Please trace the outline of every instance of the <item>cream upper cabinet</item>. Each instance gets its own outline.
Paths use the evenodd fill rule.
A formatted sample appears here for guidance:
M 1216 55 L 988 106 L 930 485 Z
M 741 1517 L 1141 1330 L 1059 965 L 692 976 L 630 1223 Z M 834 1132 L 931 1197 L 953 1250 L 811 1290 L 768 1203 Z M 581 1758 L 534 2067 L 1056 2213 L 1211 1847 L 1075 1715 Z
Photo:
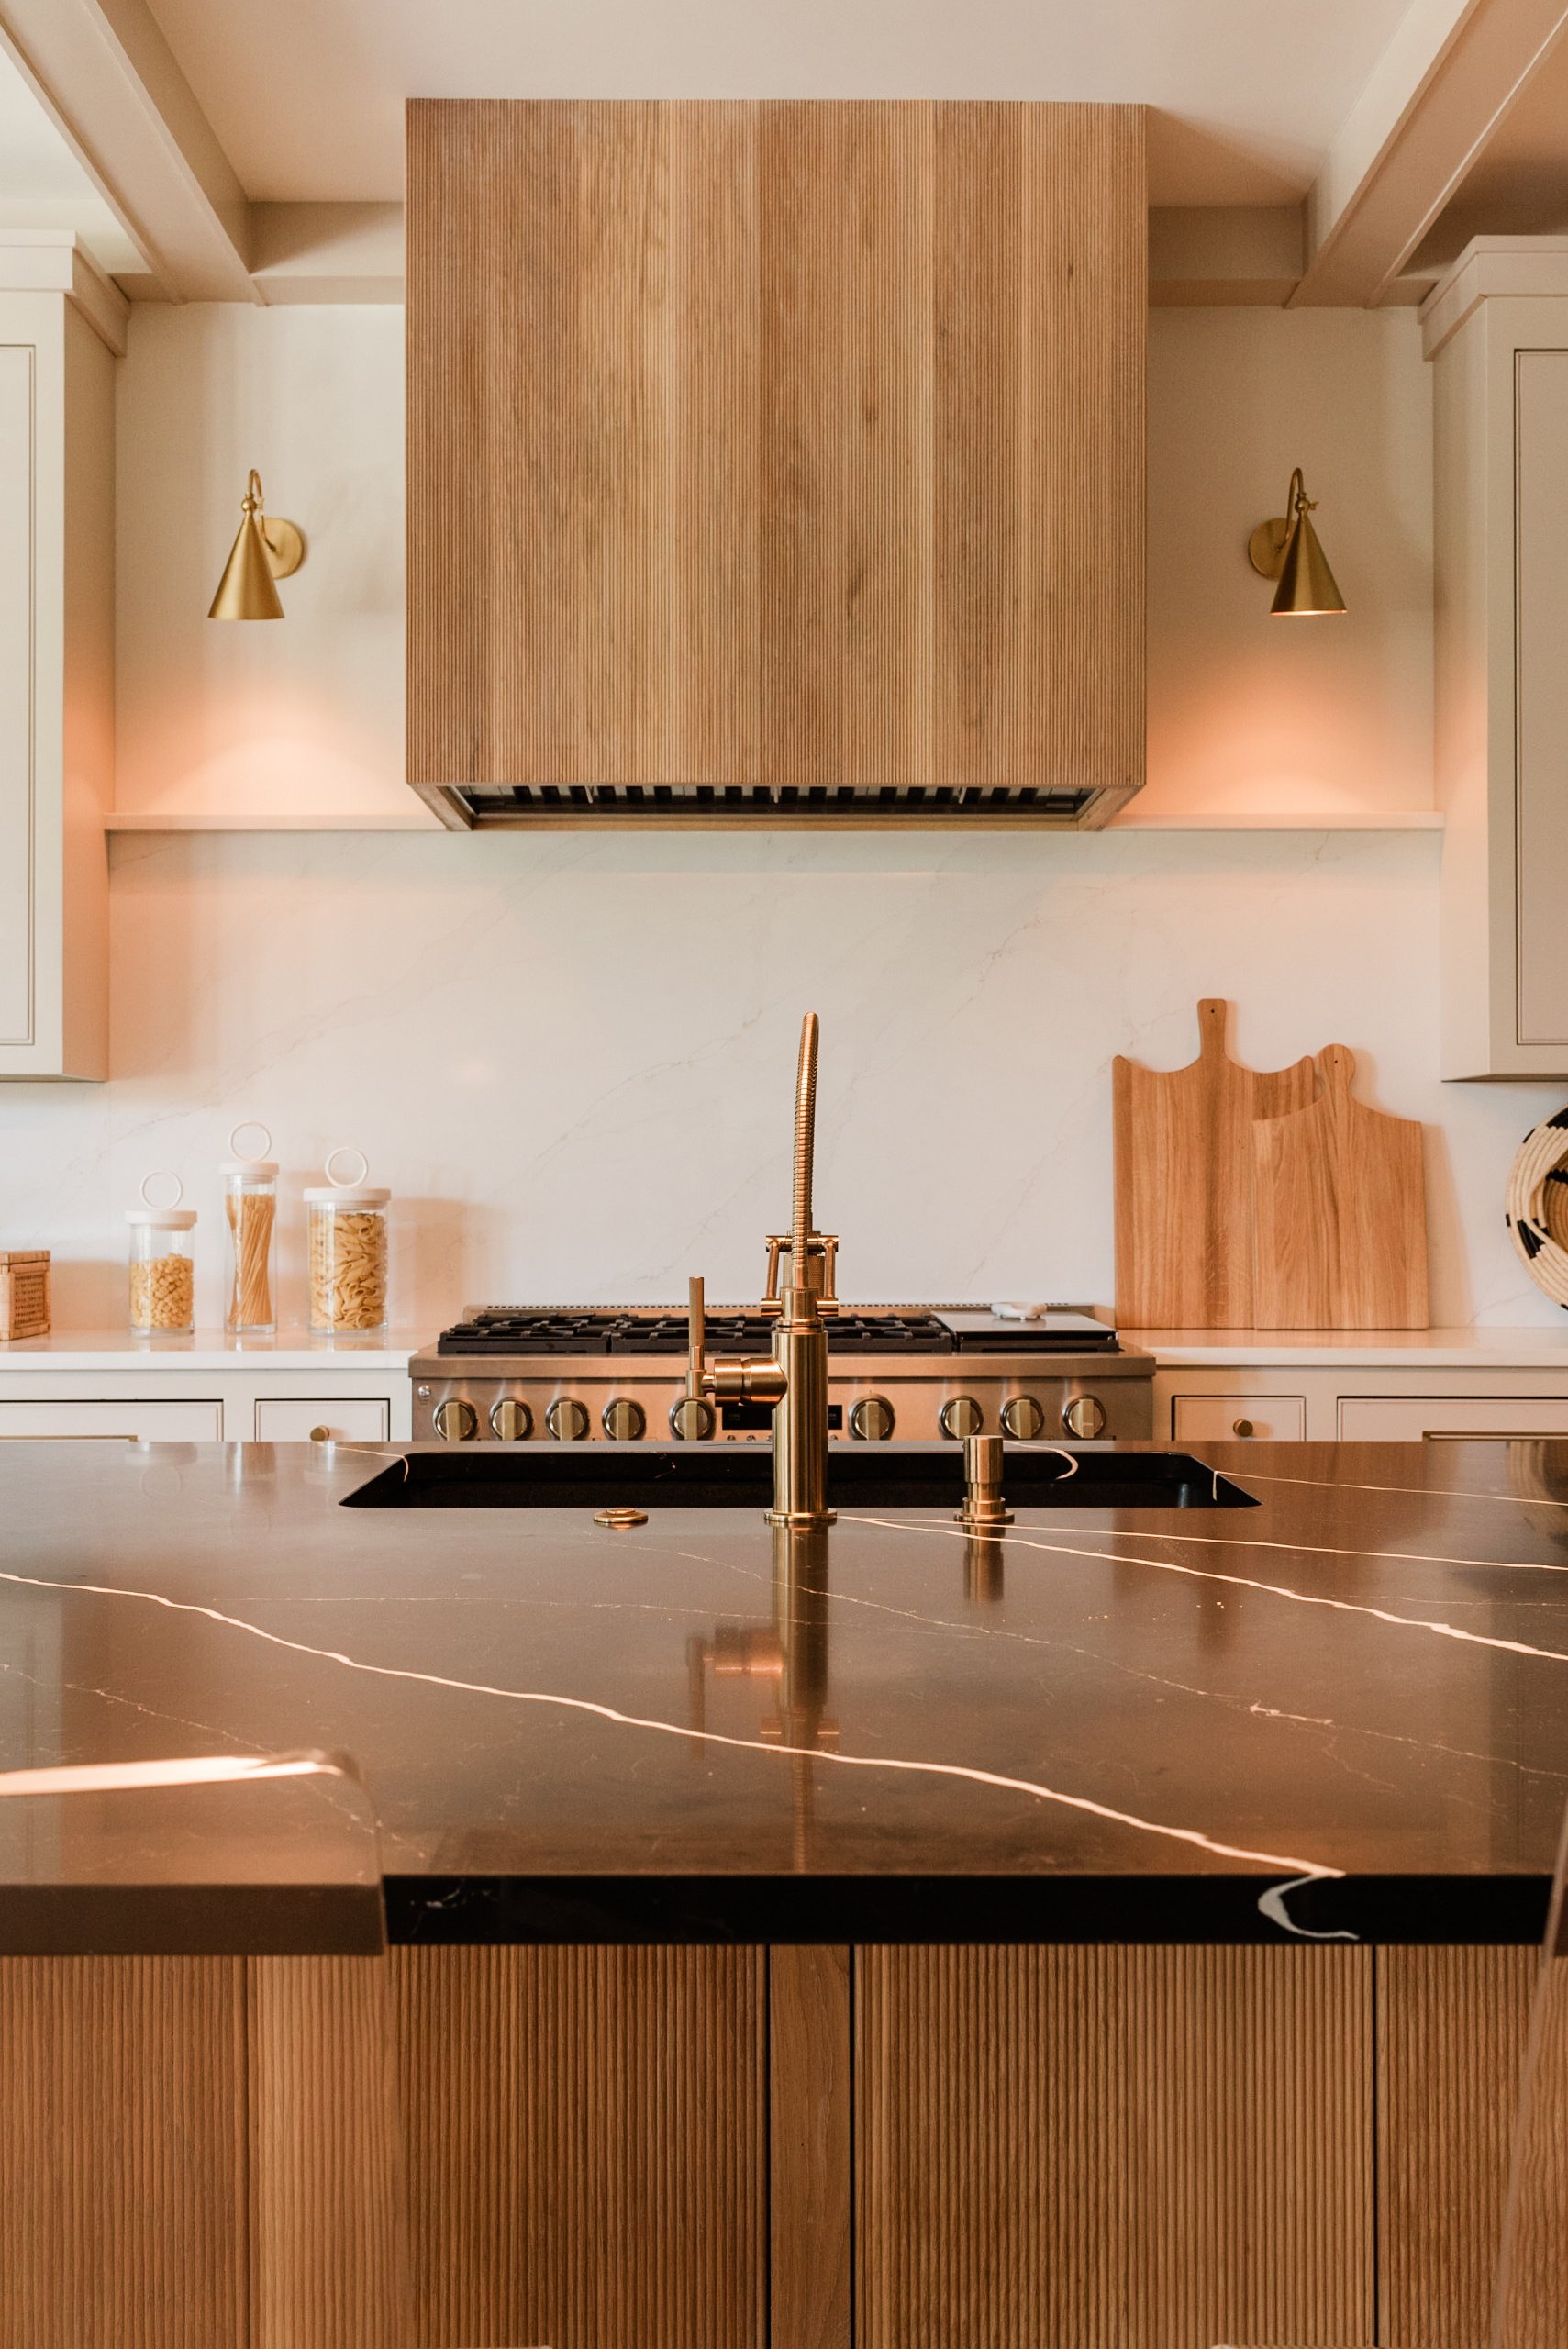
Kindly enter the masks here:
M 1427 347 L 1435 365 L 1437 769 L 1446 819 L 1442 901 L 1442 1073 L 1449 1078 L 1568 1075 L 1568 617 L 1562 551 L 1568 540 L 1568 239 L 1479 239 L 1430 298 L 1424 315 Z
M 69 237 L 0 233 L 0 1078 L 103 1078 L 106 1074 L 106 863 L 103 818 L 112 778 L 114 590 L 114 362 L 127 306 Z

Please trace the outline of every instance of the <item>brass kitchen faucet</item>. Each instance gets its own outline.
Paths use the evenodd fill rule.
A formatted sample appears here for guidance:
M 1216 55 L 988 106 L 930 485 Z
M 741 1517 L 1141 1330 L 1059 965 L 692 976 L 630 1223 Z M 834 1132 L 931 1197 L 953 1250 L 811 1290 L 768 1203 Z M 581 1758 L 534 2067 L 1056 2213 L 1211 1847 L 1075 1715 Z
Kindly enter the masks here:
M 802 1530 L 829 1526 L 836 1520 L 826 1497 L 828 1438 L 828 1350 L 824 1312 L 836 1309 L 833 1277 L 837 1240 L 813 1230 L 812 1206 L 818 1019 L 812 1011 L 803 1020 L 796 1086 L 792 1230 L 788 1237 L 770 1237 L 768 1293 L 762 1309 L 778 1312 L 772 1355 L 706 1360 L 704 1283 L 699 1276 L 689 1283 L 687 1403 L 756 1403 L 773 1410 L 773 1505 L 767 1519 L 773 1526 Z M 788 1282 L 779 1296 L 779 1258 L 788 1252 Z

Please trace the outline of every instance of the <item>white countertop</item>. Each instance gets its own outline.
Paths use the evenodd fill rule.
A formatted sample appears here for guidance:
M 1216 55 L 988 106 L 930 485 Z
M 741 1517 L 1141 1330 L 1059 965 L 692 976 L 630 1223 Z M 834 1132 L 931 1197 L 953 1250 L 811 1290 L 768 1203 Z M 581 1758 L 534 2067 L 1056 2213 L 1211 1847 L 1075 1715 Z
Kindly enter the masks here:
M 0 1371 L 124 1372 L 128 1371 L 264 1373 L 268 1371 L 390 1371 L 406 1375 L 410 1355 L 430 1339 L 427 1331 L 395 1330 L 373 1341 L 316 1335 L 306 1329 L 284 1327 L 272 1339 L 237 1338 L 221 1331 L 198 1330 L 190 1335 L 151 1338 L 125 1330 L 57 1330 L 43 1337 L 0 1342 Z
M 1568 1318 L 1560 1326 L 1434 1328 L 1424 1330 L 1310 1332 L 1255 1330 L 1123 1330 L 1123 1341 L 1153 1353 L 1162 1365 L 1359 1369 L 1540 1368 L 1568 1370 Z M 251 1373 L 315 1371 L 406 1373 L 410 1355 L 434 1341 L 429 1330 L 398 1330 L 373 1342 L 314 1335 L 304 1328 L 283 1328 L 272 1340 L 237 1339 L 215 1329 L 183 1337 L 150 1339 L 122 1330 L 58 1330 L 44 1337 L 0 1343 L 0 1375 L 12 1371 Z
M 1328 1331 L 1122 1330 L 1123 1341 L 1153 1353 L 1162 1365 L 1374 1369 L 1464 1369 L 1487 1367 L 1568 1369 L 1568 1316 L 1558 1326 L 1505 1327 L 1465 1326 L 1410 1330 Z

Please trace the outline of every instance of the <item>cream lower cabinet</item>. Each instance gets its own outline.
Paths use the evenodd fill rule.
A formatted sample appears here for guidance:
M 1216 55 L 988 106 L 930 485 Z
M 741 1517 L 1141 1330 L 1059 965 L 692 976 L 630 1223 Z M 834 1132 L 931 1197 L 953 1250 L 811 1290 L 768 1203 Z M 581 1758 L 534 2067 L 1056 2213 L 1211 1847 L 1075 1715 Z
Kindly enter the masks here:
M 126 1398 L 114 1402 L 63 1399 L 0 1402 L 0 1440 L 18 1442 L 82 1440 L 179 1442 L 217 1442 L 224 1436 L 224 1405 L 219 1398 Z
M 328 1397 L 314 1398 L 261 1397 L 254 1404 L 254 1433 L 259 1442 L 286 1442 L 325 1439 L 347 1442 L 383 1441 L 391 1435 L 391 1402 L 388 1397 Z
M 407 1375 L 400 1370 L 361 1372 L 334 1380 L 317 1370 L 305 1371 L 53 1373 L 25 1371 L 0 1363 L 0 1442 L 89 1438 L 193 1442 L 306 1442 L 320 1434 L 343 1443 L 407 1441 L 411 1434 L 411 1398 Z
M 1550 1358 L 1555 1349 L 1532 1342 L 1534 1333 L 1519 1332 L 1521 1361 L 1513 1365 L 1488 1346 L 1481 1361 L 1464 1361 L 1461 1348 L 1359 1350 L 1353 1366 L 1334 1360 L 1331 1343 L 1325 1363 L 1303 1362 L 1302 1350 L 1285 1344 L 1286 1361 L 1271 1363 L 1255 1341 L 1227 1362 L 1223 1346 L 1187 1350 L 1188 1360 L 1161 1360 L 1158 1341 L 1150 1341 L 1159 1364 L 1154 1382 L 1153 1431 L 1156 1439 L 1191 1445 L 1252 1441 L 1408 1441 L 1464 1436 L 1568 1438 L 1568 1345 L 1558 1366 Z M 1429 1359 L 1411 1363 L 1401 1357 L 1424 1352 Z
M 1470 1396 L 1385 1397 L 1341 1397 L 1339 1410 L 1339 1434 L 1346 1442 L 1386 1441 L 1461 1440 L 1466 1437 L 1521 1438 L 1568 1437 L 1568 1397 L 1561 1400 L 1533 1397 Z
M 1299 1441 L 1306 1436 L 1306 1398 L 1291 1394 L 1174 1394 L 1171 1400 L 1172 1435 L 1177 1442 L 1232 1440 Z

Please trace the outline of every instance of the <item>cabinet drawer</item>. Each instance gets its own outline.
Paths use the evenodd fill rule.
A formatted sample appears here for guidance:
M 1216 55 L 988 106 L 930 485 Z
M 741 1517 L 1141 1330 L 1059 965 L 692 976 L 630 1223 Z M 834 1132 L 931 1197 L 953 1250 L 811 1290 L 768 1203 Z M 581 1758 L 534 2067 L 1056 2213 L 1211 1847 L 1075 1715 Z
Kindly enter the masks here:
M 147 1441 L 217 1442 L 223 1438 L 223 1405 L 217 1398 L 187 1400 L 138 1399 L 94 1402 L 28 1400 L 0 1402 L 0 1438 L 133 1438 Z
M 1287 1395 L 1202 1395 L 1173 1397 L 1173 1433 L 1177 1442 L 1218 1442 L 1251 1437 L 1264 1441 L 1301 1441 L 1305 1435 L 1305 1397 Z
M 1427 1438 L 1474 1436 L 1519 1437 L 1568 1436 L 1568 1398 L 1486 1397 L 1342 1397 L 1339 1400 L 1338 1432 L 1346 1441 L 1418 1441 Z
M 335 1397 L 314 1399 L 271 1397 L 258 1399 L 255 1404 L 255 1436 L 260 1441 L 281 1442 L 310 1441 L 314 1431 L 323 1427 L 332 1439 L 345 1441 L 382 1441 L 390 1433 L 390 1403 L 386 1397 Z

